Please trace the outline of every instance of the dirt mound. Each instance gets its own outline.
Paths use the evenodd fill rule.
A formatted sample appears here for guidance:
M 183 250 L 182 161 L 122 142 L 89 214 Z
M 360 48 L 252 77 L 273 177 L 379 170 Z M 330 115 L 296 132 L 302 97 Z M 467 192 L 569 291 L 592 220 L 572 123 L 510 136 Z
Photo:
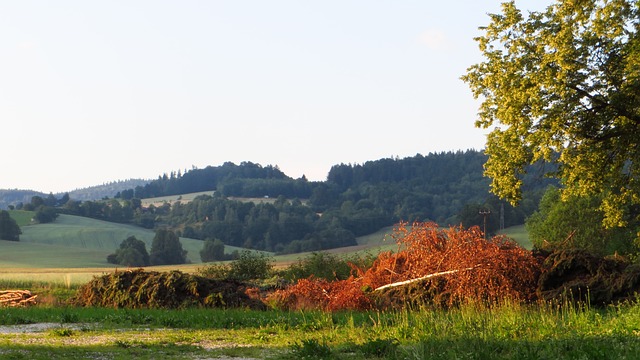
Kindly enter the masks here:
M 264 309 L 265 305 L 260 300 L 246 295 L 253 290 L 241 282 L 229 280 L 214 280 L 183 273 L 179 271 L 163 272 L 149 272 L 139 269 L 137 270 L 119 271 L 95 278 L 78 290 L 77 294 L 70 300 L 70 305 L 81 306 L 91 306 L 121 308 L 182 308 L 195 306 L 217 308 L 244 307 L 254 309 Z
M 640 292 L 640 267 L 620 257 L 605 258 L 593 255 L 583 250 L 566 250 L 552 253 L 546 258 L 542 266 L 543 270 L 538 282 L 537 297 L 549 301 L 560 301 L 564 300 L 583 301 L 595 306 L 599 306 L 634 299 L 635 293 Z

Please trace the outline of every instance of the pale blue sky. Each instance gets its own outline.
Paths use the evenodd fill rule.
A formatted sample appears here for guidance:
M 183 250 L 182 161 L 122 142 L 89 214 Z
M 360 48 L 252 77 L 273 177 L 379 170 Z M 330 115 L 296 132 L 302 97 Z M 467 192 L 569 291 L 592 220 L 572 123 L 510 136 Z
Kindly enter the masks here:
M 488 13 L 499 12 L 500 1 L 364 1 L 239 1 L 157 1 L 61 1 L 0 0 L 0 112 L 3 154 L 0 158 L 0 188 L 32 189 L 47 192 L 60 192 L 127 178 L 154 178 L 166 172 L 244 161 L 276 166 L 295 179 L 305 174 L 310 180 L 324 180 L 332 164 L 357 163 L 394 156 L 404 157 L 434 152 L 484 148 L 485 132 L 474 127 L 478 103 L 460 77 L 470 65 L 482 60 L 473 37 L 479 34 L 477 27 L 488 24 Z M 552 1 L 516 1 L 521 9 L 540 10 Z

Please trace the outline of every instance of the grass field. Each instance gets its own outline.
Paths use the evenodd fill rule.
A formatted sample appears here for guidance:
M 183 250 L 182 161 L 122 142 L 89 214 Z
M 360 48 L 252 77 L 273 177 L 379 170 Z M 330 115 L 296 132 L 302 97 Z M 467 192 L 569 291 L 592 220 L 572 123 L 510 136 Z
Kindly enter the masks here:
M 160 310 L 85 308 L 50 308 L 6 309 L 0 313 L 0 357 L 14 359 L 66 359 L 70 358 L 131 359 L 227 359 L 231 358 L 270 359 L 416 359 L 638 359 L 640 352 L 638 325 L 640 321 L 640 304 L 629 304 L 601 309 L 566 306 L 559 307 L 542 304 L 524 305 L 507 303 L 490 309 L 472 305 L 446 310 L 413 310 L 382 312 L 345 312 L 333 314 L 318 312 L 251 311 L 240 309 L 206 309 Z
M 196 197 L 202 195 L 207 195 L 212 196 L 216 191 L 203 191 L 205 192 L 200 192 L 177 195 L 173 195 L 167 196 L 150 198 L 142 199 L 142 206 L 147 207 L 150 205 L 153 205 L 157 207 L 161 206 L 166 203 L 171 204 L 178 202 L 186 203 L 192 201 Z M 278 198 L 262 197 L 257 198 L 235 197 L 228 197 L 229 200 L 235 200 L 245 202 L 252 202 L 257 204 L 262 203 L 274 203 Z M 307 201 L 304 199 L 300 199 L 303 204 Z
M 106 262 L 106 256 L 117 249 L 121 241 L 132 235 L 146 243 L 147 249 L 151 249 L 151 243 L 154 236 L 153 231 L 125 224 L 117 224 L 88 218 L 66 215 L 62 215 L 53 223 L 22 226 L 21 242 L 0 241 L 0 281 L 23 281 L 34 280 L 59 284 L 74 284 L 85 283 L 94 276 L 115 270 L 117 267 Z M 390 235 L 393 231 L 393 227 L 387 227 L 375 233 L 357 239 L 358 245 L 325 251 L 333 254 L 346 256 L 376 254 L 382 251 L 397 251 L 397 245 Z M 195 272 L 204 265 L 200 262 L 199 253 L 203 244 L 200 240 L 180 238 L 191 264 L 154 267 L 148 269 L 162 271 L 176 269 L 191 273 Z M 513 238 L 526 248 L 531 247 L 523 226 L 507 228 L 504 233 Z M 284 267 L 306 257 L 307 253 L 274 256 L 276 267 Z M 29 223 L 33 213 L 21 211 L 12 211 L 12 216 L 24 224 Z M 226 253 L 243 249 L 226 246 Z
M 13 218 L 20 227 L 26 226 L 31 224 L 31 219 L 35 216 L 35 212 L 30 211 L 16 210 L 10 210 L 9 213 L 11 217 L 12 218 Z
M 530 240 L 528 234 L 526 230 L 525 225 L 519 225 L 517 226 L 513 226 L 505 229 L 500 233 L 505 235 L 514 239 L 521 246 L 526 249 L 530 250 L 534 247 Z
M 58 256 L 53 257 L 41 252 L 46 248 L 35 246 L 21 250 L 27 260 L 30 250 L 33 260 L 21 267 L 32 266 L 38 266 L 41 257 L 48 257 L 50 262 L 59 262 L 55 267 L 70 267 L 103 266 L 107 265 L 106 260 L 107 255 L 114 252 L 119 246 L 120 242 L 130 236 L 134 236 L 146 243 L 147 249 L 151 248 L 152 241 L 155 234 L 153 231 L 130 225 L 113 223 L 81 217 L 68 215 L 61 215 L 53 223 L 33 225 L 23 227 L 18 247 L 33 245 L 51 245 L 50 251 Z M 188 251 L 187 256 L 192 263 L 200 263 L 199 252 L 203 244 L 200 240 L 180 238 L 183 248 Z M 64 248 L 70 251 L 69 256 L 64 256 Z
M 157 207 L 162 205 L 166 203 L 172 204 L 178 201 L 184 202 L 188 202 L 192 201 L 196 197 L 202 195 L 208 195 L 212 196 L 215 191 L 206 191 L 204 192 L 200 192 L 178 195 L 165 196 L 161 197 L 147 198 L 141 200 L 143 206 L 147 207 L 152 204 Z

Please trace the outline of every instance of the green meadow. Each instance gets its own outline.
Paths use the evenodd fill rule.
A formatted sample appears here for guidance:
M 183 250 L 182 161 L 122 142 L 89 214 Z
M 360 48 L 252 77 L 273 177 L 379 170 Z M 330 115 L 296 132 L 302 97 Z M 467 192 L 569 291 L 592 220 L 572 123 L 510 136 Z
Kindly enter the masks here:
M 36 308 L 4 309 L 0 312 L 0 358 L 17 359 L 66 359 L 70 358 L 135 359 L 355 359 L 638 359 L 640 352 L 640 305 L 636 302 L 596 309 L 578 305 L 537 303 L 526 305 L 506 302 L 490 308 L 470 303 L 454 309 L 414 309 L 384 312 L 380 311 L 327 313 L 311 311 L 254 311 L 243 309 L 188 309 L 176 310 L 77 308 L 60 305 L 94 276 L 117 270 L 106 262 L 106 255 L 114 251 L 122 239 L 133 235 L 150 245 L 155 232 L 136 227 L 71 216 L 62 215 L 52 224 L 24 225 L 20 242 L 0 241 L 0 289 L 27 288 L 40 295 L 41 303 Z M 348 256 L 396 249 L 391 227 L 358 239 L 359 246 L 332 250 L 331 253 Z M 203 266 L 197 257 L 202 241 L 181 238 L 184 247 L 190 252 L 192 264 L 148 268 L 160 271 L 177 269 L 193 273 Z M 525 230 L 523 226 L 506 229 L 504 233 L 530 249 Z M 282 266 L 302 258 L 307 254 L 293 254 L 273 257 Z M 30 222 L 29 214 L 22 214 L 22 222 Z
M 67 215 L 60 215 L 54 223 L 23 226 L 20 242 L 5 246 L 5 241 L 0 245 L 7 251 L 6 260 L 14 260 L 7 266 L 26 267 L 99 267 L 110 266 L 106 261 L 106 256 L 116 250 L 121 242 L 129 236 L 133 236 L 145 242 L 147 249 L 150 249 L 155 232 L 131 225 L 114 223 L 82 217 Z M 181 242 L 191 263 L 201 263 L 199 252 L 202 248 L 202 241 L 188 238 L 180 238 Z M 240 248 L 226 247 L 225 251 L 231 252 Z M 21 254 L 14 257 L 13 252 Z
M 416 359 L 638 359 L 640 355 L 640 306 L 635 303 L 600 309 L 593 309 L 565 304 L 559 307 L 545 304 L 524 305 L 505 303 L 496 307 L 488 308 L 471 304 L 448 310 L 422 309 L 382 312 L 343 312 L 334 314 L 318 312 L 252 311 L 241 309 L 200 309 L 166 310 L 81 308 L 47 308 L 7 309 L 0 313 L 0 357 L 14 359 L 66 359 L 71 358 L 94 359 L 227 359 L 231 358 L 254 359 Z

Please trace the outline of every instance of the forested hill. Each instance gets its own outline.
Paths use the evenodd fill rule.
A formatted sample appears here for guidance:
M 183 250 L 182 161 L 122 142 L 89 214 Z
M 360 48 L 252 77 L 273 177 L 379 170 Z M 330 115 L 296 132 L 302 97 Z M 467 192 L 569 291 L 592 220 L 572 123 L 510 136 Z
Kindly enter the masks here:
M 335 218 L 334 224 L 357 235 L 369 233 L 401 220 L 436 221 L 444 225 L 463 223 L 468 226 L 481 221 L 478 217 L 478 208 L 482 206 L 490 209 L 497 215 L 502 203 L 489 193 L 489 179 L 483 176 L 483 165 L 487 158 L 481 151 L 469 150 L 465 151 L 434 153 L 404 158 L 389 158 L 366 162 L 362 164 L 343 164 L 332 166 L 325 182 L 309 182 L 305 178 L 293 179 L 287 176 L 276 167 L 245 162 L 238 165 L 226 163 L 221 166 L 190 170 L 183 174 L 177 173 L 162 176 L 146 185 L 122 193 L 123 198 L 144 198 L 214 190 L 222 197 L 264 197 L 292 199 L 307 199 L 306 205 L 317 213 L 322 213 L 324 218 Z M 505 225 L 522 224 L 525 217 L 535 209 L 542 191 L 549 182 L 538 179 L 529 179 L 524 206 L 515 209 L 505 204 Z M 498 227 L 498 215 L 491 219 L 490 227 Z M 207 233 L 195 232 L 201 237 L 206 237 Z M 173 224 L 184 220 L 172 219 Z M 210 219 L 219 215 L 211 213 Z M 312 229 L 314 224 L 305 224 Z
M 462 181 L 479 181 L 488 186 L 488 180 L 482 177 L 482 168 L 487 158 L 482 152 L 470 150 L 468 151 L 433 153 L 426 156 L 419 155 L 402 159 L 394 159 L 388 158 L 375 161 L 369 161 L 360 165 L 348 165 L 342 164 L 333 166 L 328 175 L 328 182 L 336 184 L 339 188 L 344 189 L 366 183 L 372 184 L 389 183 L 415 183 L 422 182 L 426 187 L 441 186 Z
M 372 233 L 401 221 L 435 221 L 442 225 L 482 225 L 483 219 L 479 214 L 480 209 L 491 210 L 487 231 L 492 232 L 498 229 L 500 211 L 504 208 L 504 226 L 522 224 L 526 216 L 534 211 L 548 181 L 525 179 L 528 185 L 522 207 L 513 208 L 489 193 L 489 179 L 483 177 L 483 166 L 487 157 L 479 151 L 469 150 L 372 161 L 361 164 L 342 164 L 331 167 L 326 181 L 312 182 L 303 177 L 296 179 L 290 178 L 276 167 L 244 162 L 238 165 L 229 162 L 219 166 L 166 174 L 146 184 L 122 191 L 113 199 L 81 202 L 71 198 L 43 202 L 57 204 L 58 212 L 138 225 L 149 228 L 168 228 L 185 237 L 200 239 L 218 239 L 227 245 L 279 252 L 313 251 L 356 244 L 355 237 Z M 216 190 L 213 196 L 201 195 L 190 201 L 147 207 L 141 205 L 142 198 L 184 194 Z M 270 197 L 272 201 L 251 202 L 233 199 Z M 29 204 L 35 209 L 44 201 L 40 199 Z
M 70 198 L 80 201 L 92 201 L 102 199 L 106 197 L 110 198 L 122 191 L 128 189 L 138 186 L 142 186 L 148 183 L 150 180 L 136 179 L 115 181 L 85 188 L 80 188 L 66 192 Z M 51 195 L 61 198 L 66 193 L 48 194 L 31 190 L 5 189 L 0 189 L 0 209 L 5 209 L 12 205 L 15 206 L 21 203 L 28 204 L 34 196 L 45 198 Z
M 482 205 L 499 207 L 499 201 L 489 193 L 489 179 L 483 176 L 483 166 L 488 158 L 482 152 L 474 150 L 434 153 L 403 158 L 389 158 L 366 162 L 362 164 L 343 164 L 332 166 L 325 182 L 309 182 L 304 177 L 297 179 L 290 178 L 275 166 L 264 166 L 246 161 L 239 165 L 229 162 L 216 166 L 163 175 L 145 185 L 124 191 L 118 196 L 124 199 L 157 197 L 215 190 L 218 194 L 228 197 L 263 197 L 295 199 L 308 199 L 308 205 L 317 212 L 322 213 L 352 206 L 354 210 L 374 209 L 384 215 L 387 224 L 400 220 L 432 220 L 444 224 L 467 222 L 459 216 L 464 207 Z M 510 208 L 505 220 L 507 224 L 521 224 L 527 214 L 531 213 L 537 205 L 541 192 L 552 180 L 531 177 L 525 180 L 526 198 L 521 208 L 517 210 Z
M 264 167 L 258 164 L 250 162 L 243 162 L 239 165 L 230 162 L 226 162 L 220 166 L 208 166 L 203 169 L 194 168 L 182 174 L 180 171 L 162 175 L 157 179 L 142 186 L 138 186 L 121 192 L 121 197 L 126 199 L 135 198 L 146 198 L 175 195 L 215 190 L 220 190 L 220 188 L 226 185 L 235 183 L 239 178 L 243 181 L 248 181 L 252 179 L 258 179 L 262 181 L 278 181 L 283 180 L 288 181 L 292 180 L 276 167 L 269 165 Z

